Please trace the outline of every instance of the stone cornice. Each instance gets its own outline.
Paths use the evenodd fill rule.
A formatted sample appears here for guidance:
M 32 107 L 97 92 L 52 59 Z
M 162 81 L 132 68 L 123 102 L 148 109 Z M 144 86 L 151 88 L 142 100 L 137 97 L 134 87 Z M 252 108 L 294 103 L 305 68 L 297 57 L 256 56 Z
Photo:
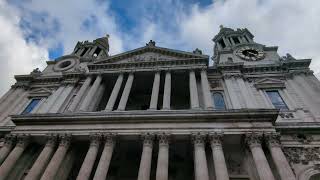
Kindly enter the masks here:
M 234 110 L 222 111 L 200 110 L 194 111 L 188 110 L 166 111 L 159 111 L 155 112 L 147 111 L 133 111 L 107 112 L 103 111 L 99 112 L 83 113 L 75 113 L 53 114 L 39 114 L 19 115 L 15 115 L 11 116 L 12 120 L 17 126 L 22 125 L 34 125 L 69 124 L 93 124 L 102 123 L 100 124 L 109 123 L 127 123 L 131 122 L 138 123 L 145 123 L 149 121 L 156 122 L 228 122 L 233 123 L 234 121 L 241 122 L 269 122 L 274 123 L 278 115 L 278 110 L 272 109 L 256 109 L 254 110 Z

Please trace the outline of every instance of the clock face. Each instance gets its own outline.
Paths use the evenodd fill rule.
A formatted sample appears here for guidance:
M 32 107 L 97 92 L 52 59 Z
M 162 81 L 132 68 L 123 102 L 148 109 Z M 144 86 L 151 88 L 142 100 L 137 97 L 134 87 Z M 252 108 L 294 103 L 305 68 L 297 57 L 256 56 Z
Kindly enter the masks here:
M 237 49 L 235 54 L 241 58 L 248 61 L 256 61 L 261 59 L 264 58 L 265 53 L 261 50 L 256 48 L 250 47 L 243 47 L 239 49 Z

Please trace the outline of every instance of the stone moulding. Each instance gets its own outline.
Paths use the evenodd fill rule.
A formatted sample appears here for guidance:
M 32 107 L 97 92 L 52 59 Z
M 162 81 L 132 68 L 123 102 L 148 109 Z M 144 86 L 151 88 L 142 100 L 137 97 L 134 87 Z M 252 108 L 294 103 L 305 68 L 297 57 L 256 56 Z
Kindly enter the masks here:
M 54 124 L 91 124 L 102 123 L 100 124 L 109 123 L 127 123 L 132 122 L 136 123 L 157 122 L 227 122 L 231 123 L 236 122 L 269 122 L 274 124 L 279 112 L 274 109 L 259 109 L 257 110 L 239 110 L 217 111 L 208 111 L 204 110 L 200 111 L 190 111 L 186 110 L 174 111 L 159 111 L 155 112 L 137 111 L 123 111 L 107 112 L 103 111 L 99 112 L 77 113 L 53 114 L 47 114 L 15 115 L 11 116 L 12 120 L 17 126 L 22 125 L 32 125 L 41 124 L 45 125 Z

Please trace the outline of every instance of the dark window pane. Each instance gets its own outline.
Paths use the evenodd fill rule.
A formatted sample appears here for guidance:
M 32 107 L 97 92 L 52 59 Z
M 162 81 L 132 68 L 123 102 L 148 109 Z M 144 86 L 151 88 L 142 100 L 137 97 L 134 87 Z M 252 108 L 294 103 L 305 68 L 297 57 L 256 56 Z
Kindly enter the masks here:
M 29 114 L 37 105 L 40 101 L 40 99 L 32 99 L 31 101 L 22 113 L 23 114 Z
M 221 93 L 213 93 L 213 100 L 215 109 L 222 110 L 226 109 L 225 108 L 225 104 L 223 96 Z
M 288 110 L 287 106 L 281 97 L 278 91 L 266 91 L 266 92 L 268 96 L 275 108 L 283 110 Z

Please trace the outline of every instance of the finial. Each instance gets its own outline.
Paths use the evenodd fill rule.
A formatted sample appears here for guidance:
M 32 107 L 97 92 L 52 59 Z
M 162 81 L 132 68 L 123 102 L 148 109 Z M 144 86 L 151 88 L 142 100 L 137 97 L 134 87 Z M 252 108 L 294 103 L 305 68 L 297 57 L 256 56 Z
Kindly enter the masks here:
M 220 25 L 220 29 L 224 28 L 223 25 Z
M 146 44 L 146 46 L 155 46 L 156 43 L 154 42 L 156 41 L 150 40 L 149 43 Z
M 111 36 L 108 34 L 106 34 L 106 38 L 109 38 Z

